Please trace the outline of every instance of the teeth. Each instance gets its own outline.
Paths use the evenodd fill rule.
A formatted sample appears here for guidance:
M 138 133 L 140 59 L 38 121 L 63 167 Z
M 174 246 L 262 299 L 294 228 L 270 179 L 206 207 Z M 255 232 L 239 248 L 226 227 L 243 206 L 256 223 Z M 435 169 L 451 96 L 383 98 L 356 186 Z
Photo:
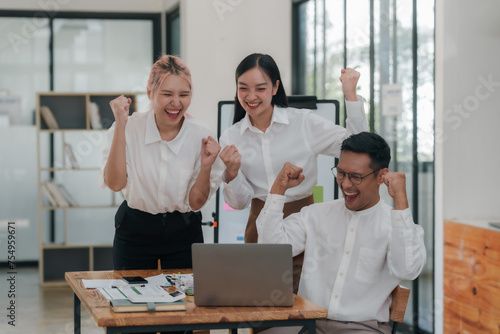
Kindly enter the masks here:
M 260 103 L 247 103 L 249 106 L 254 107 L 258 105 Z
M 344 193 L 348 196 L 352 196 L 358 194 L 356 193 L 350 193 L 346 192 Z
M 180 111 L 181 110 L 172 111 L 166 110 L 167 113 L 175 115 L 179 113 Z

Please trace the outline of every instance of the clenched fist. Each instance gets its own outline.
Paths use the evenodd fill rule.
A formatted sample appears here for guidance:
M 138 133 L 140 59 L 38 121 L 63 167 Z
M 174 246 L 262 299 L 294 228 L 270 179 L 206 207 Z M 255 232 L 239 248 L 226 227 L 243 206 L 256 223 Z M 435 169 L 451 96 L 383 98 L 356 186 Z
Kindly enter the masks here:
M 201 164 L 202 168 L 210 168 L 213 164 L 219 153 L 221 148 L 217 141 L 212 137 L 210 136 L 202 139 L 201 154 Z
M 228 183 L 235 178 L 238 174 L 239 170 L 241 166 L 241 156 L 237 149 L 234 145 L 228 145 L 221 151 L 220 156 L 221 159 L 224 163 L 226 167 L 226 174 L 227 180 L 224 180 Z
M 395 207 L 396 210 L 403 210 L 409 207 L 407 198 L 406 189 L 406 175 L 402 172 L 389 172 L 383 176 L 384 183 L 387 187 L 389 195 L 394 199 Z
M 341 70 L 340 80 L 342 84 L 343 93 L 344 93 L 346 100 L 351 101 L 357 101 L 356 88 L 360 76 L 359 72 L 351 68 L 347 68 Z
M 305 177 L 302 173 L 303 169 L 292 164 L 288 162 L 286 162 L 276 178 L 276 179 L 271 189 L 271 194 L 275 194 L 284 195 L 286 190 L 293 187 L 297 186 L 302 183 Z
M 125 125 L 128 119 L 129 111 L 130 106 L 133 100 L 122 95 L 109 102 L 110 106 L 113 112 L 114 117 L 117 124 L 118 125 Z

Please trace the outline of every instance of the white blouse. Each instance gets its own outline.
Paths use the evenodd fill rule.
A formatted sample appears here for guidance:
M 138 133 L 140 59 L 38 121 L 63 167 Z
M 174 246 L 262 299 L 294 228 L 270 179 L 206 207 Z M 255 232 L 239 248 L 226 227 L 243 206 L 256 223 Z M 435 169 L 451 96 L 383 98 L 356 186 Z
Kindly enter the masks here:
M 252 125 L 248 115 L 225 131 L 220 138 L 222 148 L 233 143 L 241 154 L 241 166 L 237 177 L 224 185 L 223 190 L 224 199 L 233 209 L 243 209 L 249 206 L 253 197 L 265 201 L 275 179 L 286 161 L 304 169 L 305 180 L 298 186 L 287 190 L 286 201 L 290 202 L 304 198 L 312 194 L 312 189 L 317 183 L 317 155 L 322 154 L 330 156 L 339 157 L 341 144 L 344 139 L 353 134 L 368 130 L 362 99 L 359 95 L 357 101 L 346 101 L 347 116 L 346 123 L 346 128 L 341 127 L 309 110 L 302 109 L 274 107 L 271 123 L 264 133 Z
M 188 212 L 192 210 L 189 204 L 189 193 L 199 173 L 201 162 L 201 149 L 202 139 L 210 136 L 217 138 L 215 134 L 206 126 L 191 118 L 185 118 L 180 131 L 172 141 L 163 141 L 155 122 L 154 111 L 146 113 L 135 113 L 129 117 L 126 127 L 126 147 L 127 183 L 122 192 L 130 207 L 136 209 L 153 214 L 177 211 L 182 212 Z M 102 188 L 107 187 L 103 175 L 108 158 L 114 133 L 115 123 L 107 132 L 106 144 L 103 153 L 101 169 L 99 175 L 99 183 Z M 212 167 L 210 182 L 210 197 L 214 194 L 221 182 L 221 175 L 224 169 L 224 165 L 218 156 Z

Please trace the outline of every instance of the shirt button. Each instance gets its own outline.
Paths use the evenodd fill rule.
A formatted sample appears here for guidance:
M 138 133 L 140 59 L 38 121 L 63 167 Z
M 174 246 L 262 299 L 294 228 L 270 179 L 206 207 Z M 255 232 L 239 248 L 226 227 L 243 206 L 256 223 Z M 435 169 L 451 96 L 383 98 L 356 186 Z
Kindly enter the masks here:
M 276 204 L 276 201 L 274 200 L 271 202 L 274 204 Z
M 165 213 L 164 212 L 163 217 L 166 217 L 168 215 Z
M 335 297 L 333 298 L 338 299 L 338 295 L 337 294 L 333 296 Z
M 342 276 L 343 276 L 343 272 L 340 272 L 339 275 Z
M 354 230 L 356 229 L 352 228 L 351 227 L 350 232 L 354 232 Z
M 351 252 L 347 250 L 345 253 L 347 255 L 351 254 L 349 253 Z

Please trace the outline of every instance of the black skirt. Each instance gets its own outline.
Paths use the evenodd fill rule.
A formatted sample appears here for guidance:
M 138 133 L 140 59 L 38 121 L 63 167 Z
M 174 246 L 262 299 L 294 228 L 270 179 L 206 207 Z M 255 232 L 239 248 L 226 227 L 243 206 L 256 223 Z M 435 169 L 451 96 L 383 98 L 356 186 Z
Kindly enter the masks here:
M 115 216 L 115 233 L 113 249 L 114 270 L 149 269 L 156 269 L 158 265 L 158 259 L 161 259 L 161 269 L 173 269 L 192 268 L 191 244 L 196 243 L 204 243 L 201 225 L 202 216 L 200 212 L 193 212 L 181 213 L 177 211 L 171 213 L 153 214 L 130 208 L 125 200 L 119 208 Z

